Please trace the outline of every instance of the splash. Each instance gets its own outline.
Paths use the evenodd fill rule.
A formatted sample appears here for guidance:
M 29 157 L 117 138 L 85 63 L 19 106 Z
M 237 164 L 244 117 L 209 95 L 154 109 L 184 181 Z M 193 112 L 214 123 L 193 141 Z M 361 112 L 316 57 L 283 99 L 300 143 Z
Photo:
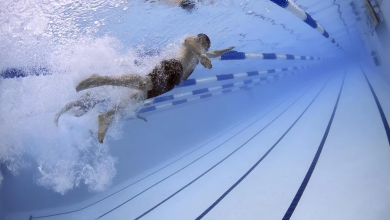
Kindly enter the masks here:
M 133 91 L 126 88 L 97 88 L 88 92 L 101 98 L 110 98 L 110 102 L 96 108 L 79 118 L 64 114 L 60 119 L 58 128 L 53 121 L 55 114 L 68 102 L 78 99 L 82 94 L 76 93 L 75 87 L 80 80 L 94 74 L 111 75 L 129 73 L 147 74 L 160 60 L 175 56 L 179 40 L 167 46 L 161 53 L 146 53 L 151 49 L 144 45 L 130 49 L 124 48 L 122 41 L 112 36 L 98 35 L 99 26 L 104 25 L 105 19 L 102 15 L 110 10 L 128 10 L 132 5 L 126 1 L 81 1 L 21 0 L 19 1 L 1 1 L 0 7 L 0 71 L 7 68 L 44 67 L 50 69 L 51 76 L 30 76 L 22 78 L 0 80 L 0 132 L 0 161 L 12 174 L 17 175 L 21 169 L 32 167 L 36 175 L 36 183 L 62 194 L 82 184 L 86 185 L 90 191 L 96 192 L 104 190 L 111 184 L 116 172 L 115 166 L 117 159 L 110 154 L 108 145 L 97 143 L 97 115 L 107 110 Z M 124 122 L 117 118 L 107 134 L 107 138 L 116 139 L 121 138 Z M 33 158 L 27 162 L 22 158 Z M 100 15 L 98 21 L 96 15 Z

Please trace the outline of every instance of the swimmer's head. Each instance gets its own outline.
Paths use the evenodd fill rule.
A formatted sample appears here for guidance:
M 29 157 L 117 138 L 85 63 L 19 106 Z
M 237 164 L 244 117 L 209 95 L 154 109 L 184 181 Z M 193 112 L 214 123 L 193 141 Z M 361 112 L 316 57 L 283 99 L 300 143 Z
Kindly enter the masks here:
M 188 12 L 192 12 L 195 8 L 196 10 L 196 2 L 193 0 L 182 0 L 179 5 L 180 7 L 188 11 Z
M 201 33 L 197 35 L 199 40 L 199 42 L 203 50 L 204 48 L 205 52 L 206 50 L 207 52 L 210 47 L 211 43 L 209 37 L 205 34 Z

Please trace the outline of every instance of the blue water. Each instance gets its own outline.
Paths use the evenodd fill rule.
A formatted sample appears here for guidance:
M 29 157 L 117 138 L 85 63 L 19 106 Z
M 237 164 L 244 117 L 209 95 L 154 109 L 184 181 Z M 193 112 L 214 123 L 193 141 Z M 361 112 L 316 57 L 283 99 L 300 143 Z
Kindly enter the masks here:
M 121 188 L 127 182 L 138 179 L 147 173 L 187 153 L 219 135 L 250 116 L 274 105 L 288 94 L 293 93 L 309 85 L 313 77 L 322 77 L 328 73 L 350 66 L 362 53 L 355 16 L 348 2 L 337 0 L 318 1 L 300 0 L 295 2 L 321 24 L 337 41 L 345 49 L 342 51 L 316 31 L 287 11 L 268 1 L 206 1 L 197 4 L 195 10 L 190 11 L 158 1 L 77 1 L 21 1 L 0 2 L 0 69 L 34 67 L 44 67 L 50 69 L 52 75 L 5 79 L 0 80 L 0 161 L 1 165 L 0 208 L 0 219 L 11 213 L 22 213 L 25 217 L 36 211 L 82 203 L 89 204 L 101 195 Z M 115 121 L 102 145 L 96 141 L 97 115 L 109 108 L 103 104 L 81 118 L 63 115 L 57 128 L 53 122 L 54 116 L 64 104 L 82 96 L 74 90 L 78 82 L 91 74 L 112 75 L 130 73 L 145 75 L 161 60 L 174 57 L 184 37 L 205 32 L 211 39 L 211 50 L 235 46 L 235 50 L 248 53 L 277 53 L 320 57 L 328 59 L 323 61 L 293 60 L 248 60 L 226 61 L 212 60 L 213 67 L 210 71 L 199 65 L 190 78 L 202 78 L 220 74 L 237 73 L 318 64 L 310 69 L 301 71 L 297 75 L 250 89 L 144 114 L 148 122 L 135 119 Z M 98 96 L 111 98 L 113 104 L 128 94 L 128 89 L 105 87 L 94 91 Z M 167 94 L 177 94 L 203 87 L 199 86 L 190 88 L 178 88 Z M 224 84 L 219 83 L 206 84 L 210 87 Z

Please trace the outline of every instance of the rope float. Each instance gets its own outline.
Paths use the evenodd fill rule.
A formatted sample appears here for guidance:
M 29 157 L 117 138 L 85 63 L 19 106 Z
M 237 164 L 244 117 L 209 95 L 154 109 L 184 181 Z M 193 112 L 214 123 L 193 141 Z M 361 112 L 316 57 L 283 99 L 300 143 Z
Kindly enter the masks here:
M 176 88 L 192 86 L 200 84 L 215 82 L 232 79 L 247 77 L 253 76 L 257 76 L 259 75 L 273 73 L 287 71 L 304 69 L 309 68 L 315 66 L 313 65 L 309 65 L 307 66 L 292 67 L 286 68 L 279 68 L 261 71 L 256 71 L 246 72 L 234 74 L 227 74 L 215 75 L 215 76 L 196 79 L 189 79 L 180 83 L 180 84 L 176 86 Z
M 188 92 L 181 93 L 173 95 L 169 95 L 158 97 L 153 99 L 149 99 L 144 102 L 145 105 L 155 104 L 167 101 L 173 100 L 187 96 L 203 94 L 203 93 L 214 92 L 219 90 L 248 85 L 259 82 L 264 81 L 271 80 L 279 77 L 284 74 L 274 74 L 276 75 L 271 75 L 264 77 L 253 79 L 243 81 L 234 83 L 229 83 L 213 87 L 198 89 Z
M 253 59 L 274 60 L 321 60 L 325 60 L 324 58 L 309 56 L 301 56 L 286 54 L 265 53 L 247 53 L 234 51 L 230 51 L 216 58 L 212 58 L 210 59 L 227 60 L 236 60 Z
M 289 11 L 297 17 L 299 18 L 307 24 L 321 33 L 324 37 L 328 39 L 338 47 L 342 50 L 344 50 L 342 48 L 328 32 L 316 21 L 307 13 L 304 11 L 298 6 L 293 2 L 290 0 L 271 0 L 272 2 L 285 9 Z
M 167 101 L 172 101 L 167 103 L 159 105 L 147 106 L 142 108 L 138 110 L 138 113 L 144 113 L 153 111 L 164 108 L 171 107 L 186 103 L 208 98 L 214 96 L 226 94 L 231 92 L 243 90 L 247 90 L 253 87 L 279 80 L 287 76 L 292 75 L 297 73 L 294 72 L 289 72 L 276 75 L 272 75 L 255 79 L 242 81 L 243 82 L 231 83 L 215 87 L 207 88 L 200 89 L 189 92 L 172 95 L 164 96 L 153 99 L 149 99 L 145 101 L 145 105 L 159 103 Z M 179 99 L 185 96 L 191 96 L 195 96 L 191 98 Z M 170 100 L 180 99 L 175 101 Z M 199 96 L 199 94 L 203 94 Z

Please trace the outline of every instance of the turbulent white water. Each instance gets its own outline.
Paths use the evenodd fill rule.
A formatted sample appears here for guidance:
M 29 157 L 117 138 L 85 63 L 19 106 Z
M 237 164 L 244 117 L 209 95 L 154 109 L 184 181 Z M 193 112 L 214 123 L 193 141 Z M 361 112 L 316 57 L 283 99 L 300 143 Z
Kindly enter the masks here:
M 66 103 L 79 97 L 84 93 L 76 93 L 75 87 L 80 80 L 94 73 L 108 75 L 134 72 L 143 75 L 149 71 L 162 59 L 173 56 L 179 44 L 168 45 L 162 53 L 147 57 L 141 56 L 144 46 L 130 50 L 124 48 L 121 41 L 112 36 L 98 34 L 99 27 L 105 24 L 103 14 L 109 11 L 127 11 L 132 5 L 126 1 L 78 1 L 22 0 L 18 1 L 0 1 L 0 69 L 31 67 L 47 67 L 53 74 L 49 76 L 31 76 L 14 79 L 0 79 L 0 163 L 16 176 L 22 168 L 31 169 L 37 173 L 36 183 L 62 194 L 82 183 L 86 184 L 91 191 L 101 191 L 108 187 L 116 173 L 116 159 L 110 154 L 107 145 L 97 143 L 97 115 L 128 95 L 131 91 L 124 88 L 109 89 L 105 88 L 91 90 L 93 94 L 100 97 L 111 97 L 111 102 L 102 107 L 98 107 L 82 117 L 78 118 L 65 114 L 60 119 L 58 128 L 53 122 L 54 116 Z M 118 120 L 110 129 L 106 138 L 120 138 L 122 121 Z M 118 59 L 137 60 L 137 62 L 118 62 Z M 100 19 L 96 20 L 96 15 L 100 15 Z M 28 160 L 22 158 L 33 158 Z

